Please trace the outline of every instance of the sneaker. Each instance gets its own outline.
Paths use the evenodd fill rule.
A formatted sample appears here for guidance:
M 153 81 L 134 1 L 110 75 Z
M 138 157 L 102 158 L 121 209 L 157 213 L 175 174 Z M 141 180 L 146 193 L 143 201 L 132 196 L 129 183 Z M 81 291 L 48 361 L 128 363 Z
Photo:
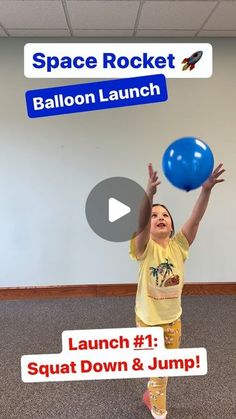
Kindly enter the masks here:
M 160 415 L 158 415 L 151 410 L 151 415 L 152 413 L 153 418 L 158 419 L 166 419 L 167 414 L 167 410 L 164 414 Z

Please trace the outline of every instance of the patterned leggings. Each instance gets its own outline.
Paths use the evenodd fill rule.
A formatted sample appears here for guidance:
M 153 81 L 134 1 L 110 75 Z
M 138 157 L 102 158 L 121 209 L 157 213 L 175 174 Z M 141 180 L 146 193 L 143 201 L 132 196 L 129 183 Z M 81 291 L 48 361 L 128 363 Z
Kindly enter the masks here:
M 161 377 L 155 378 L 151 377 L 149 381 L 147 387 L 149 392 L 151 407 L 153 412 L 157 415 L 163 415 L 166 411 L 166 392 L 168 377 Z M 164 340 L 166 349 L 174 349 L 179 348 L 180 344 L 181 336 L 181 320 L 180 318 L 175 321 L 168 324 L 156 325 L 162 327 L 164 330 Z M 149 327 L 151 326 L 146 324 L 136 316 L 136 327 Z

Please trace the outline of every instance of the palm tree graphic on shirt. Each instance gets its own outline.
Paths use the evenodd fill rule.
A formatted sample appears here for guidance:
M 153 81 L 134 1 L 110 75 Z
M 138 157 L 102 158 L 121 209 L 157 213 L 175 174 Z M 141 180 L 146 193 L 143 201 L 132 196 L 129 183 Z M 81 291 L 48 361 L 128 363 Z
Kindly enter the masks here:
M 162 262 L 160 265 L 155 268 L 156 267 L 150 267 L 151 274 L 155 279 L 156 277 L 156 284 L 158 287 L 159 283 L 159 275 L 162 276 L 160 287 L 163 286 L 164 283 L 167 276 L 168 277 L 173 272 L 172 268 L 174 268 L 174 266 L 172 263 L 171 264 L 167 258 L 165 258 L 166 262 Z

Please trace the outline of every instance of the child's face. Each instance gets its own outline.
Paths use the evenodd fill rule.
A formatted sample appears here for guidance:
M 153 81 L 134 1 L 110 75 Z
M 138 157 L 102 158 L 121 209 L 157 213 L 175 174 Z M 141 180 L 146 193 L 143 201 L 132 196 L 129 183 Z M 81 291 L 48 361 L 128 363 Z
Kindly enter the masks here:
M 157 205 L 159 206 L 155 206 L 152 208 L 151 225 L 151 231 L 150 231 L 153 236 L 162 238 L 169 237 L 170 237 L 172 230 L 172 225 L 171 218 L 167 210 L 161 206 Z

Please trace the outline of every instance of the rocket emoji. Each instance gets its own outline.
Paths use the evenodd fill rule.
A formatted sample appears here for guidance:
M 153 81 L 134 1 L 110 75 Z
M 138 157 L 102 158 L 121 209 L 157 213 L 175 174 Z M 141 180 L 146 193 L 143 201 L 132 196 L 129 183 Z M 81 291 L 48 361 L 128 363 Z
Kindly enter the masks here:
M 203 54 L 203 52 L 201 51 L 197 51 L 188 58 L 185 58 L 182 62 L 184 65 L 182 69 L 182 71 L 187 70 L 189 67 L 190 71 L 193 69 L 194 69 L 195 65 L 201 58 Z

